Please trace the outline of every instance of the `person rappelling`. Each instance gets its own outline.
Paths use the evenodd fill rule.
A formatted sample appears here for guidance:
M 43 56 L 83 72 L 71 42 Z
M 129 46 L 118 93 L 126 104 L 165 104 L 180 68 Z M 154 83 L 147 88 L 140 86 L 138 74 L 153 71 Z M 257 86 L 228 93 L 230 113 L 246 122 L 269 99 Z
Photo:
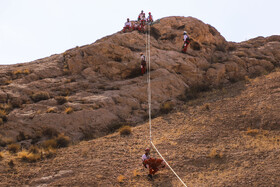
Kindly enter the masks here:
M 187 36 L 187 31 L 184 31 L 183 36 L 184 43 L 182 47 L 182 53 L 186 53 L 188 45 L 189 45 L 190 41 L 190 39 L 188 35 Z
M 166 164 L 165 163 L 162 159 L 150 158 L 145 160 L 144 160 L 143 164 L 145 164 L 145 165 L 149 171 L 148 177 L 151 179 L 154 177 L 152 176 L 156 174 L 155 173 L 161 169 L 165 168 Z
M 130 32 L 131 30 L 131 23 L 128 17 L 127 20 L 127 21 L 124 26 L 123 31 L 124 32 L 126 32 L 127 28 Z
M 142 77 L 146 72 L 146 58 L 143 53 L 140 54 L 141 58 L 141 71 Z
M 151 149 L 147 148 L 146 147 L 145 152 L 142 156 L 142 162 L 144 167 L 147 168 L 147 167 L 144 163 L 145 160 L 150 159 L 150 150 Z

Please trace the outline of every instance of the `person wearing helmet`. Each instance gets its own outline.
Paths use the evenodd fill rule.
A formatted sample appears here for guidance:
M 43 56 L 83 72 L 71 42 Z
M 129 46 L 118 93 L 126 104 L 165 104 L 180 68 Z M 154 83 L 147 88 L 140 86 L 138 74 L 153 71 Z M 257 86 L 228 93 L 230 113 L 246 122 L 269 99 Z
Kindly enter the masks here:
M 140 54 L 141 58 L 141 71 L 142 77 L 146 72 L 146 58 L 143 53 Z
M 145 164 L 144 163 L 145 160 L 150 159 L 150 149 L 148 148 L 145 149 L 145 154 L 142 155 L 142 162 L 145 168 L 147 168 L 147 165 Z
M 138 21 L 140 21 L 144 18 L 143 17 L 145 18 L 145 14 L 142 9 L 141 12 L 138 17 Z
M 187 36 L 187 31 L 184 31 L 183 36 L 184 43 L 182 47 L 182 53 L 186 53 L 188 45 L 189 45 L 190 41 L 190 39 L 188 35 Z
M 124 32 L 126 32 L 127 28 L 130 32 L 131 30 L 131 23 L 128 17 L 127 20 L 127 21 L 124 26 L 123 31 Z
M 151 12 L 149 12 L 149 14 L 147 18 L 147 22 L 151 24 L 153 22 L 153 18 L 151 14 Z

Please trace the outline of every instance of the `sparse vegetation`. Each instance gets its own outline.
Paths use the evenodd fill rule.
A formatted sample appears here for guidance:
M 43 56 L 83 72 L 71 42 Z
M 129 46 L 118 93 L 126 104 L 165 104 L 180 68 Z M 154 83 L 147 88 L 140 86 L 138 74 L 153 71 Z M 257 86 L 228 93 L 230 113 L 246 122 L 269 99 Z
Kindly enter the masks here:
M 222 158 L 223 156 L 223 154 L 219 151 L 215 150 L 217 149 L 212 149 L 210 153 L 209 152 L 209 157 L 212 158 Z
M 42 146 L 45 148 L 57 148 L 57 143 L 55 139 L 49 139 L 51 140 L 47 140 L 43 142 Z
M 13 143 L 13 144 L 8 145 L 8 147 L 7 148 L 10 153 L 16 153 L 20 150 L 21 146 L 18 144 Z
M 119 183 L 123 183 L 125 178 L 123 175 L 119 175 L 117 178 L 117 179 Z
M 8 163 L 9 167 L 12 168 L 15 166 L 14 161 L 11 159 Z
M 44 91 L 42 91 L 34 93 L 31 97 L 34 102 L 37 102 L 42 100 L 46 100 L 50 98 L 49 93 Z
M 47 127 L 43 129 L 42 134 L 47 137 L 50 138 L 56 137 L 60 134 L 59 133 L 55 128 L 49 127 Z
M 68 114 L 72 113 L 74 110 L 72 107 L 68 107 L 65 109 L 65 113 Z
M 9 144 L 13 143 L 13 139 L 5 137 L 1 137 L 0 135 L 0 146 L 4 147 Z
M 0 118 L 0 125 L 3 125 L 4 123 L 2 118 Z
M 20 141 L 22 141 L 27 139 L 27 137 L 24 132 L 20 131 L 16 138 L 17 138 L 18 143 Z
M 2 119 L 2 123 L 3 122 L 7 121 L 7 115 L 5 111 L 4 110 L 0 110 L 0 119 Z
M 246 132 L 248 135 L 255 136 L 258 134 L 259 134 L 259 130 L 258 129 L 254 129 L 248 128 Z
M 31 153 L 36 154 L 40 152 L 39 148 L 36 146 L 33 145 L 29 147 L 28 152 Z
M 120 135 L 125 136 L 129 135 L 133 132 L 132 131 L 130 126 L 124 126 L 119 129 Z
M 70 143 L 70 138 L 69 137 L 64 135 L 65 134 L 60 134 L 56 139 L 58 149 L 59 148 L 64 147 L 68 147 Z
M 49 107 L 51 108 L 48 108 L 46 112 L 49 113 L 57 113 L 57 108 L 53 107 Z
M 1 161 L 4 157 L 2 152 L 0 152 L 0 159 Z
M 160 112 L 166 114 L 173 110 L 173 106 L 174 107 L 172 103 L 173 102 L 165 102 L 161 105 L 160 110 Z
M 19 153 L 18 152 L 18 157 L 21 161 L 28 162 L 35 162 L 41 159 L 42 157 L 40 156 L 43 156 L 39 153 L 36 153 L 28 152 L 24 150 L 25 151 L 23 151 Z
M 68 101 L 67 97 L 61 96 L 56 96 L 58 97 L 55 97 L 56 102 L 57 100 L 57 104 L 61 105 L 67 102 Z

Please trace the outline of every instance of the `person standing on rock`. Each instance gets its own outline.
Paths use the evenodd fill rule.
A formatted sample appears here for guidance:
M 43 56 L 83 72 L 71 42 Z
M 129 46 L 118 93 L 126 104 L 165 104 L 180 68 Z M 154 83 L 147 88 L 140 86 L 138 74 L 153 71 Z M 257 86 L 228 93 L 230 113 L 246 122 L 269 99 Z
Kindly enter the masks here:
M 141 58 L 141 71 L 142 77 L 146 72 L 146 58 L 143 53 L 140 54 Z
M 127 28 L 130 32 L 131 30 L 131 23 L 128 17 L 127 19 L 127 23 L 126 21 L 125 25 L 123 29 L 123 32 L 127 31 L 126 30 Z
M 190 40 L 189 36 L 188 36 L 186 31 L 184 31 L 183 35 L 184 39 L 183 37 L 184 43 L 182 49 L 182 53 L 186 53 L 188 45 L 189 45 L 190 41 Z
M 153 18 L 151 14 L 151 12 L 149 12 L 149 14 L 147 18 L 147 23 L 152 24 L 153 22 Z

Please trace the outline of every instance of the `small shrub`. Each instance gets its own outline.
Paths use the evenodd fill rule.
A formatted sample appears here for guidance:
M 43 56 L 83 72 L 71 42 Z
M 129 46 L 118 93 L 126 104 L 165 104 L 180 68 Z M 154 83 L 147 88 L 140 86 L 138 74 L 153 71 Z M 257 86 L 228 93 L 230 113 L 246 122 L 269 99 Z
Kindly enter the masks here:
M 31 97 L 34 102 L 37 102 L 43 100 L 48 100 L 50 97 L 48 92 L 40 91 L 42 92 L 37 92 L 32 95 Z
M 60 134 L 59 133 L 55 128 L 49 127 L 47 127 L 43 129 L 42 134 L 47 137 L 50 138 L 56 137 Z
M 13 75 L 17 75 L 22 74 L 22 70 L 16 70 L 12 72 Z
M 10 153 L 16 153 L 20 150 L 21 146 L 18 144 L 12 144 L 8 145 L 8 148 L 7 148 Z
M 38 147 L 33 145 L 31 146 L 30 147 L 28 150 L 29 153 L 38 154 L 40 151 Z
M 69 107 L 65 109 L 65 113 L 68 114 L 72 113 L 74 111 L 72 107 Z
M 24 132 L 20 131 L 18 135 L 17 134 L 16 138 L 18 142 L 21 141 L 28 139 L 27 138 L 27 137 Z
M 216 152 L 218 151 L 216 149 L 212 149 L 210 153 L 209 152 L 209 157 L 212 158 L 222 158 L 223 156 L 224 155 L 220 152 Z
M 137 170 L 133 170 L 133 176 L 135 177 L 140 176 L 140 174 Z
M 125 178 L 123 175 L 121 175 L 117 177 L 117 179 L 119 183 L 123 183 Z
M 56 139 L 58 149 L 59 148 L 64 147 L 68 147 L 68 146 L 70 143 L 70 138 L 69 137 L 64 135 L 65 134 L 60 134 Z
M 4 110 L 0 110 L 0 117 L 4 123 L 4 121 L 7 121 L 7 115 L 5 111 Z
M 248 135 L 255 136 L 258 134 L 259 134 L 259 130 L 258 129 L 254 129 L 248 128 L 246 132 Z
M 57 113 L 57 108 L 53 107 L 49 107 L 51 108 L 48 108 L 46 112 L 49 113 Z
M 0 160 L 4 159 L 2 158 L 4 157 L 2 152 L 0 152 Z
M 42 146 L 46 148 L 57 148 L 57 141 L 54 139 L 49 139 L 51 140 L 47 140 L 43 142 Z
M 208 103 L 204 104 L 201 108 L 203 110 L 210 110 L 210 107 Z
M 124 136 L 129 135 L 132 133 L 131 127 L 129 126 L 124 126 L 119 129 L 120 135 Z
M 51 149 L 50 147 L 46 149 L 44 153 L 45 157 L 48 158 L 54 157 L 56 154 L 56 150 L 52 148 Z
M 30 70 L 29 69 L 25 69 L 21 72 L 26 75 L 30 74 Z
M 9 168 L 13 168 L 15 165 L 13 160 L 10 160 L 8 163 L 8 165 L 11 167 Z
M 162 104 L 160 108 L 160 112 L 166 114 L 173 110 L 173 104 L 170 102 L 166 102 Z
M 68 101 L 66 97 L 62 96 L 58 96 L 56 97 L 55 98 L 56 102 L 57 100 L 57 104 L 61 105 L 67 102 Z
M 32 153 L 25 151 L 23 151 L 18 154 L 18 158 L 22 161 L 27 162 L 31 162 L 29 163 L 35 162 L 41 159 L 42 157 L 43 156 L 39 153 Z

